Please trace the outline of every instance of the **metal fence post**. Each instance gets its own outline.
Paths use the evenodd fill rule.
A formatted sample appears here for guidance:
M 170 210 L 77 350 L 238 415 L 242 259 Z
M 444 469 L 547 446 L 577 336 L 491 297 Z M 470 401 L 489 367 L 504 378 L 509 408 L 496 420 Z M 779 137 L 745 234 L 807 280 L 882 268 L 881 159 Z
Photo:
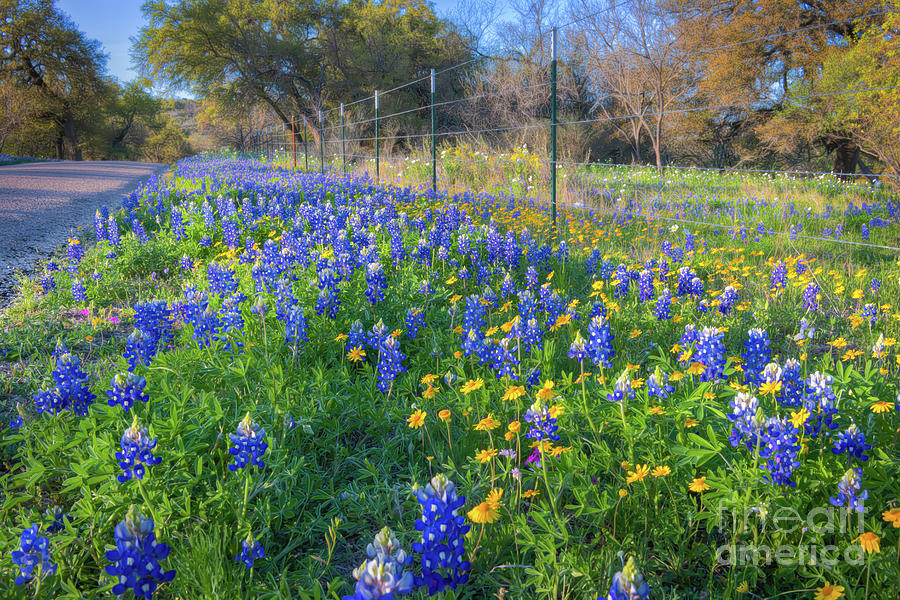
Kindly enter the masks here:
M 319 142 L 320 158 L 320 173 L 324 173 L 324 131 L 323 114 L 321 108 L 318 111 L 320 134 Z
M 376 90 L 374 94 L 374 119 L 375 153 L 375 167 L 376 181 L 380 181 L 380 164 L 379 153 L 380 149 L 379 136 L 379 92 Z
M 551 212 L 552 230 L 556 234 L 557 224 L 557 30 L 554 26 L 551 33 L 551 97 L 550 101 L 551 117 L 550 145 L 551 163 Z
M 430 102 L 431 100 L 431 137 L 432 169 L 432 190 L 435 195 L 436 193 L 436 122 L 435 99 L 435 92 L 436 88 L 435 83 L 435 71 L 432 67 L 430 74 L 431 88 Z
M 309 171 L 309 164 L 308 141 L 308 136 L 307 119 L 305 114 L 303 118 L 304 130 L 303 138 L 304 144 L 304 149 L 305 167 L 306 171 Z
M 346 153 L 345 140 L 345 126 L 344 109 L 344 105 L 342 102 L 340 106 L 341 130 L 341 138 L 342 160 L 343 173 L 346 175 L 347 169 Z
M 292 170 L 296 172 L 296 150 L 295 127 L 295 120 L 293 115 L 291 115 L 291 128 L 292 166 Z

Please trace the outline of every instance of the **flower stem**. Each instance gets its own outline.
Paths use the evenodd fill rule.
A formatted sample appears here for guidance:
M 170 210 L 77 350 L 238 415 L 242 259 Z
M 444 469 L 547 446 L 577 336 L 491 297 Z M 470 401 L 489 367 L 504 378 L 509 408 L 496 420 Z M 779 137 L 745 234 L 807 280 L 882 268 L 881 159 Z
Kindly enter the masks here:
M 162 533 L 163 527 L 161 521 L 158 519 L 153 507 L 147 496 L 141 479 L 137 477 L 138 486 L 140 494 L 145 504 L 150 512 L 153 519 L 155 525 L 160 528 L 160 533 Z

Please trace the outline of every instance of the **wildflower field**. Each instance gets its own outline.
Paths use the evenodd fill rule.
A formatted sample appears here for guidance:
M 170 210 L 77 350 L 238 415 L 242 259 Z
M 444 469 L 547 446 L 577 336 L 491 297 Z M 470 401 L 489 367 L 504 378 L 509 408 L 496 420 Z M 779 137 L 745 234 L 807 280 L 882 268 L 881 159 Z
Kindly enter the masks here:
M 603 166 L 579 171 L 580 185 L 611 201 L 602 210 L 586 202 L 561 208 L 558 230 L 551 228 L 549 207 L 523 184 L 516 191 L 439 193 L 377 183 L 366 176 L 297 172 L 251 159 L 206 156 L 178 162 L 171 177 L 152 181 L 124 199 L 121 209 L 99 212 L 93 228 L 22 285 L 22 296 L 0 319 L 0 428 L 0 597 L 7 598 L 553 598 L 739 598 L 896 599 L 900 593 L 900 423 L 897 375 L 900 368 L 900 255 L 895 251 L 900 204 L 889 192 L 832 180 L 755 179 L 756 194 L 718 174 L 643 174 Z

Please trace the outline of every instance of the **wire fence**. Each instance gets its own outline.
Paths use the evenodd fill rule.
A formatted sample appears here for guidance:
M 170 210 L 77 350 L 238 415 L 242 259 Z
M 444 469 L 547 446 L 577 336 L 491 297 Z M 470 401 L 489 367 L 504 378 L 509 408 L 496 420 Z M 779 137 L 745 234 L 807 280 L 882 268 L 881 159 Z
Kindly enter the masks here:
M 618 217 L 626 207 L 641 218 L 715 228 L 736 227 L 754 217 L 752 211 L 715 214 L 717 219 L 690 217 L 690 208 L 671 202 L 672 193 L 689 186 L 689 177 L 708 177 L 711 186 L 752 185 L 746 178 L 767 177 L 778 186 L 827 189 L 846 185 L 847 175 L 808 169 L 788 170 L 681 164 L 618 164 L 573 159 L 572 151 L 560 152 L 557 143 L 561 136 L 567 140 L 576 137 L 580 128 L 653 118 L 737 109 L 752 109 L 757 101 L 677 107 L 614 115 L 601 113 L 558 120 L 558 75 L 557 44 L 558 28 L 550 32 L 551 59 L 547 69 L 538 70 L 539 80 L 532 79 L 521 85 L 461 95 L 440 76 L 460 70 L 477 80 L 485 63 L 497 59 L 479 58 L 456 64 L 372 95 L 317 112 L 315 118 L 299 117 L 265 127 L 251 135 L 250 152 L 292 169 L 347 174 L 366 174 L 385 184 L 416 185 L 437 193 L 456 194 L 479 189 L 504 190 L 520 201 L 547 209 L 552 227 L 557 227 L 557 211 L 591 211 Z M 460 117 L 460 110 L 477 115 L 483 107 L 488 119 L 494 107 L 521 100 L 523 94 L 536 99 L 539 115 L 531 121 L 484 127 Z M 855 17 L 751 38 L 719 46 L 682 53 L 682 57 L 699 54 L 884 15 L 893 10 L 882 10 Z M 846 96 L 856 97 L 896 89 L 900 86 L 880 86 L 784 96 L 779 105 L 807 104 L 812 100 Z M 877 201 L 887 196 L 882 184 L 900 179 L 897 173 L 862 173 L 853 175 L 859 196 Z M 769 233 L 809 240 L 900 252 L 896 246 L 793 231 L 785 229 Z M 416 93 L 404 96 L 397 93 L 412 88 Z M 572 20 L 579 23 L 593 14 Z

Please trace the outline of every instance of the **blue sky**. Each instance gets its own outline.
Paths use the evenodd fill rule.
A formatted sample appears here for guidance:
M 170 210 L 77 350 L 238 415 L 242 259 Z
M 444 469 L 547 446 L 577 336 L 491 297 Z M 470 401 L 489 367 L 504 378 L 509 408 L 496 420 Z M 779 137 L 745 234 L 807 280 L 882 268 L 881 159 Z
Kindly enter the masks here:
M 98 40 L 102 43 L 105 52 L 109 57 L 108 68 L 111 74 L 123 82 L 133 80 L 138 75 L 132 65 L 130 54 L 130 38 L 136 35 L 143 23 L 143 16 L 140 10 L 143 0 L 57 0 L 57 6 L 71 17 L 80 30 L 90 38 Z M 456 0 L 437 0 L 433 2 L 439 16 L 447 16 L 447 12 L 456 6 Z
M 78 28 L 90 38 L 98 40 L 102 43 L 104 51 L 109 57 L 108 68 L 111 74 L 123 82 L 133 80 L 137 75 L 131 64 L 130 51 L 131 43 L 129 38 L 136 35 L 143 22 L 141 10 L 142 0 L 57 0 L 57 7 L 70 16 Z

